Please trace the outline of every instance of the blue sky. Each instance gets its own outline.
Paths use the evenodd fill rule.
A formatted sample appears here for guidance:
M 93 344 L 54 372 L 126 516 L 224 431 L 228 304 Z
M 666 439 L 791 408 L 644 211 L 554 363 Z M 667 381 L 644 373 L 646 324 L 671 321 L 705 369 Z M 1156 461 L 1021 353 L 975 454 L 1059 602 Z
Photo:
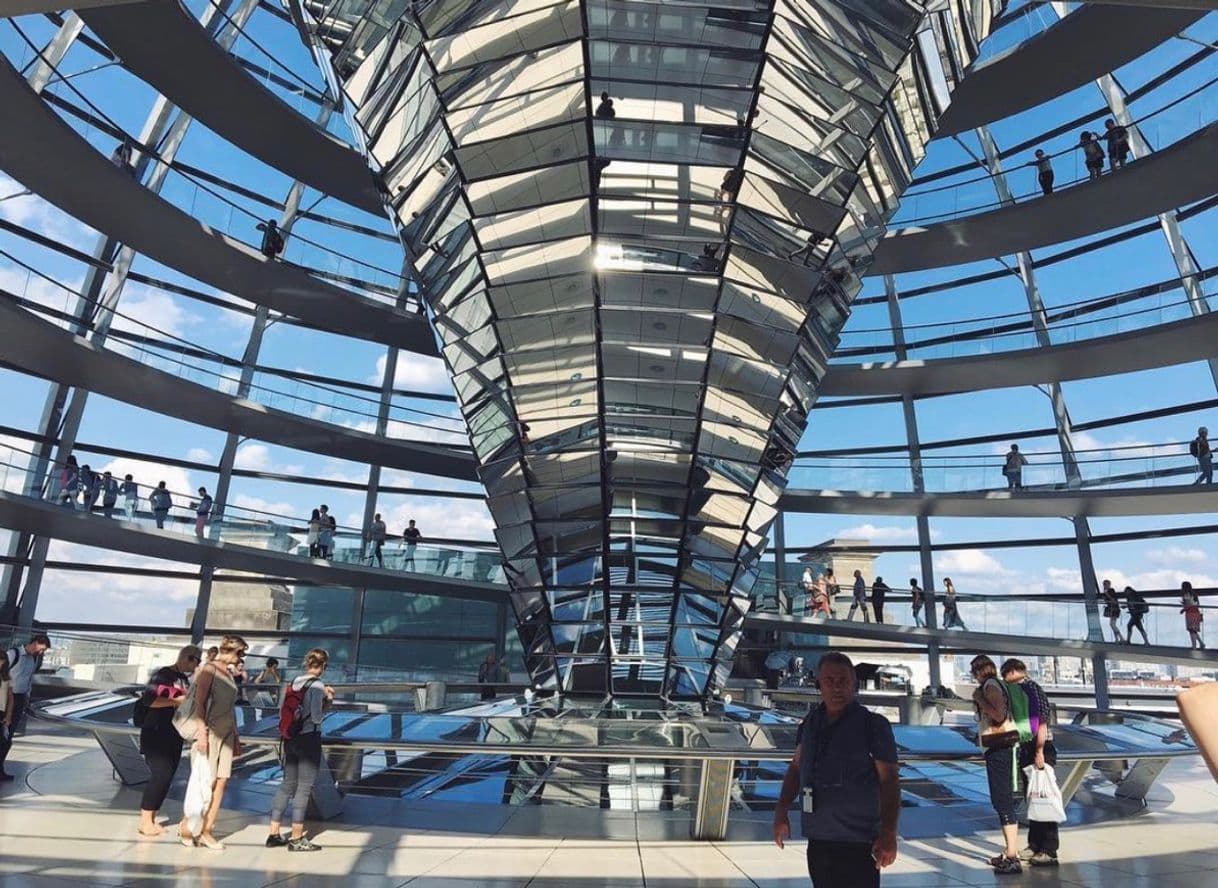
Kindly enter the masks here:
M 299 517 L 326 500 L 344 524 L 357 524 L 363 495 L 327 488 L 326 479 L 367 480 L 365 467 L 256 441 L 242 446 L 238 466 L 315 477 L 315 485 L 236 479 L 231 500 L 236 505 Z M 1171 278 L 1176 273 L 1163 236 L 1157 231 L 1036 271 L 1042 296 L 1050 308 Z M 1078 591 L 1078 563 L 1072 546 L 943 552 L 936 559 L 938 576 L 951 575 L 962 593 Z M 1081 422 L 1215 397 L 1214 381 L 1205 365 L 1191 364 L 1127 375 L 1064 384 L 1072 419 Z M 80 437 L 84 441 L 215 464 L 224 445 L 223 433 L 91 395 Z M 148 623 L 180 624 L 194 584 L 161 583 L 162 596 L 149 602 L 146 583 L 55 571 L 46 586 L 42 617 L 114 620 L 138 603 Z M 1016 388 L 922 400 L 915 406 L 923 442 L 1052 426 L 1049 401 L 1035 388 Z M 238 358 L 249 330 L 250 316 L 130 281 L 119 306 L 129 330 L 141 321 L 199 346 Z M 1208 538 L 1194 537 L 1094 546 L 1100 574 L 1145 588 L 1175 587 L 1185 576 L 1202 585 L 1218 585 L 1218 565 Z M 262 364 L 366 384 L 379 385 L 383 347 L 279 323 L 267 333 L 260 359 Z M 1218 76 L 1218 61 L 1210 58 L 1132 104 L 1153 147 L 1163 148 L 1217 116 L 1218 85 L 1160 114 L 1158 109 Z M 999 280 L 942 290 L 900 301 L 907 328 L 1026 311 L 1024 288 L 1010 275 Z M 62 68 L 77 89 L 126 130 L 137 133 L 155 96 L 151 89 L 115 65 L 97 68 L 104 60 L 84 46 L 73 47 Z M 815 413 L 802 447 L 815 450 L 903 444 L 904 427 L 899 403 L 834 409 L 827 400 Z M 177 159 L 281 200 L 291 180 L 194 123 Z M 394 530 L 414 516 L 426 534 L 489 539 L 491 521 L 478 503 L 394 494 L 380 504 Z M 296 233 L 325 245 L 330 253 L 292 243 L 288 257 L 327 270 L 350 269 L 337 253 L 394 272 L 401 256 L 392 242 L 315 223 L 301 223 Z M 322 78 L 290 25 L 259 9 L 246 32 L 274 56 L 274 63 L 248 40 L 237 43 L 237 53 L 300 83 L 320 88 Z M 914 520 L 869 516 L 791 515 L 787 523 L 788 545 L 809 545 L 831 537 L 866 537 L 877 544 L 914 542 Z M 231 192 L 219 198 L 180 174 L 172 174 L 163 195 L 205 222 L 253 242 L 253 223 L 272 211 Z M 974 170 L 912 190 L 894 224 L 950 212 L 967 212 L 995 201 L 993 191 Z M 1071 526 L 1061 519 L 933 519 L 931 536 L 939 543 L 1068 536 Z M 1079 448 L 1146 447 L 1189 439 L 1199 424 L 1218 425 L 1209 411 L 1077 434 Z M 1089 85 L 991 127 L 1000 148 L 1101 106 L 1099 88 Z M 0 202 L 0 216 L 88 252 L 97 235 L 37 198 L 21 197 Z M 48 386 L 14 371 L 0 370 L 8 405 L 4 424 L 29 430 L 36 426 Z M 81 264 L 0 231 L 0 249 L 73 288 L 85 274 Z M 1176 38 L 1115 73 L 1126 90 L 1134 90 L 1199 50 L 1197 44 Z M 60 307 L 66 294 L 0 256 L 0 287 Z M 427 391 L 452 391 L 440 363 L 403 354 L 398 373 L 399 386 Z M 159 466 L 152 461 L 113 465 L 151 483 L 163 478 L 179 490 L 214 484 L 214 474 Z M 933 142 L 919 176 L 965 162 L 980 151 L 975 135 Z M 1211 210 L 1182 224 L 1200 267 L 1218 266 L 1218 239 Z M 885 305 L 858 305 L 843 334 L 843 345 L 872 344 L 883 336 L 858 332 L 888 327 Z M 1096 534 L 1209 523 L 1212 514 L 1181 517 L 1094 520 Z M 901 292 L 1004 267 L 993 260 L 898 277 Z M 390 223 L 307 191 L 303 204 L 314 211 L 390 234 Z M 975 473 L 975 484 L 999 486 L 1000 443 L 934 452 L 994 463 L 991 474 Z M 894 585 L 917 572 L 914 554 L 882 555 L 876 567 Z M 1005 161 L 1016 196 L 1036 190 L 1028 154 Z M 29 49 L 9 23 L 0 26 L 0 51 L 19 66 L 29 61 Z M 1040 9 L 996 38 L 986 52 L 998 51 L 1049 19 Z M 137 273 L 215 293 L 141 256 L 132 267 Z M 383 483 L 453 490 L 452 482 L 390 471 Z M 60 556 L 89 562 L 130 563 L 131 559 L 55 544 Z M 16 22 L 40 46 L 54 33 L 46 19 L 25 16 Z M 1187 33 L 1205 43 L 1218 39 L 1218 16 L 1210 15 Z M 400 405 L 456 417 L 454 405 L 404 398 Z M 1073 155 L 1056 161 L 1059 184 L 1077 178 L 1080 165 Z M 1055 439 L 1021 438 L 1025 452 L 1053 451 Z M 1074 144 L 1078 135 L 1070 132 L 1042 146 L 1053 153 Z M 1164 616 L 1164 640 L 1182 640 L 1182 629 Z M 107 136 L 78 127 L 102 151 L 113 147 Z M 892 489 L 908 489 L 907 472 L 888 471 Z M 309 115 L 313 107 L 289 91 L 271 87 Z M 281 379 L 266 383 L 285 393 L 312 395 Z M 869 278 L 861 297 L 882 295 L 882 281 Z M 342 139 L 351 135 L 340 114 L 329 128 Z M 0 177 L 0 197 L 22 189 L 6 177 Z M 1060 244 L 1033 253 L 1039 259 L 1076 245 Z M 323 418 L 358 424 L 360 418 L 331 412 Z M 60 85 L 52 90 L 76 103 L 80 97 Z M 93 594 L 86 614 L 78 606 L 84 592 Z M 1158 303 L 1172 310 L 1170 293 Z

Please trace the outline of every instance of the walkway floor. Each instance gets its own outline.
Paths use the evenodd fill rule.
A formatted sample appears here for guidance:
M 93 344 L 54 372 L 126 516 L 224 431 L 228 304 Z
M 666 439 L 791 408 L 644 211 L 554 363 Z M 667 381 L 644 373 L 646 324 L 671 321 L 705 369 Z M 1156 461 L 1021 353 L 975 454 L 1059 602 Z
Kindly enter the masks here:
M 1060 187 L 1053 195 L 1029 198 L 1015 204 L 946 221 L 912 220 L 903 228 L 891 231 L 879 243 L 867 274 L 877 276 L 967 263 L 1069 241 L 1106 231 L 1209 197 L 1218 191 L 1218 168 L 1210 161 L 1218 150 L 1218 124 L 1212 124 L 1154 154 L 1136 159 L 1120 171 L 1104 175 L 1100 180 Z
M 1097 3 L 1073 11 L 1062 20 L 1006 52 L 971 67 L 952 94 L 951 103 L 941 116 L 935 134 L 940 137 L 954 135 L 1039 105 L 1094 80 L 1135 59 L 1197 22 L 1206 12 L 1198 9 L 1169 8 L 1171 4 L 1126 6 Z
M 34 737 L 18 739 L 9 762 L 20 779 L 0 789 L 0 882 L 7 888 L 78 888 L 82 886 L 199 886 L 233 888 L 326 886 L 440 888 L 768 888 L 808 888 L 802 842 L 793 842 L 780 852 L 767 840 L 764 815 L 733 820 L 728 841 L 701 844 L 689 841 L 685 815 L 619 812 L 553 806 L 514 808 L 436 803 L 371 802 L 317 828 L 315 837 L 326 849 L 311 855 L 264 848 L 265 820 L 257 813 L 227 812 L 216 830 L 229 846 L 223 853 L 182 847 L 170 837 L 138 839 L 134 828 L 139 792 L 117 785 L 93 739 L 36 725 Z M 1037 869 L 1003 882 L 983 862 L 995 849 L 992 823 L 929 838 L 903 838 L 898 861 L 883 877 L 884 888 L 957 888 L 1016 884 L 1070 888 L 1218 888 L 1218 790 L 1200 762 L 1178 762 L 1168 768 L 1153 789 L 1147 812 L 1122 820 L 1063 828 L 1062 865 L 1057 870 Z M 236 800 L 252 812 L 265 805 L 266 796 L 253 793 Z M 171 799 L 164 813 L 177 817 L 180 803 Z
M 266 163 L 315 188 L 372 214 L 383 215 L 385 206 L 365 157 L 280 100 L 216 43 L 187 9 L 175 0 L 148 0 L 82 11 L 81 17 L 112 49 L 125 66 L 214 132 Z

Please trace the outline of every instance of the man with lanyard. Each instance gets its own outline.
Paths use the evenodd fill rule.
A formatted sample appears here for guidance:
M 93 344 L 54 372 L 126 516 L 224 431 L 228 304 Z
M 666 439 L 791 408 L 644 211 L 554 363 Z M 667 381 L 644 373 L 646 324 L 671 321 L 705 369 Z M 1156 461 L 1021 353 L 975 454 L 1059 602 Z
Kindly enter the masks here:
M 6 651 L 13 685 L 14 707 L 11 729 L 14 735 L 20 730 L 28 706 L 33 680 L 41 665 L 45 653 L 51 646 L 48 636 L 42 633 L 35 633 L 29 642 L 23 646 L 15 646 Z
M 1057 753 L 1053 742 L 1051 726 L 1052 712 L 1047 696 L 1039 684 L 1027 678 L 1027 668 L 1023 661 L 1011 657 L 1001 665 L 1002 681 L 1021 685 L 1028 699 L 1029 709 L 1029 723 L 1033 739 L 1029 742 L 1021 743 L 1018 752 L 1020 770 L 1033 764 L 1038 770 L 1056 765 Z M 1020 858 L 1035 866 L 1058 866 L 1059 826 L 1057 822 L 1028 821 L 1028 847 L 1020 851 Z
M 808 839 L 808 865 L 813 888 L 873 888 L 880 885 L 880 870 L 894 863 L 897 853 L 897 827 L 900 810 L 899 767 L 891 725 L 885 718 L 864 708 L 856 701 L 857 679 L 852 660 L 838 651 L 823 654 L 815 670 L 822 702 L 811 709 L 800 728 L 796 750 L 785 774 L 773 823 L 773 838 L 780 849 L 791 835 L 788 812 L 798 796 L 801 800 L 801 830 Z

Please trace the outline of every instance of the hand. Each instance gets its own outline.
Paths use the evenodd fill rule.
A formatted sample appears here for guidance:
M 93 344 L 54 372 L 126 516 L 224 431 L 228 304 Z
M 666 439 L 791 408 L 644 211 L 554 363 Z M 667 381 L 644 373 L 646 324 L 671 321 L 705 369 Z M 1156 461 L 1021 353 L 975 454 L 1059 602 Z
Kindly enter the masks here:
M 1043 770 L 1046 765 L 1045 757 L 1043 749 L 1037 749 L 1034 758 L 1034 765 L 1037 770 Z
M 324 698 L 327 702 L 331 702 L 334 700 L 335 694 L 334 688 L 331 686 L 325 686 L 323 690 L 323 694 Z
M 897 842 L 895 834 L 883 833 L 872 843 L 872 855 L 875 862 L 876 869 L 879 870 L 890 865 L 895 862 L 897 855 Z
M 791 835 L 790 826 L 788 821 L 787 812 L 776 813 L 772 826 L 774 843 L 781 849 L 785 849 L 785 841 L 790 839 Z
M 201 727 L 196 733 L 195 746 L 196 750 L 202 754 L 207 756 L 209 749 L 208 733 L 205 727 Z

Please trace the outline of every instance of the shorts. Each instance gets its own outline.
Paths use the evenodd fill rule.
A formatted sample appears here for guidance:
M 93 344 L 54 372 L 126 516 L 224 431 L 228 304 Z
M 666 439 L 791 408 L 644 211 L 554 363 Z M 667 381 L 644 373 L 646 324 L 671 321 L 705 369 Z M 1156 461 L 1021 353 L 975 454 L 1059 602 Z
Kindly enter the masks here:
M 212 770 L 212 779 L 225 779 L 230 778 L 232 774 L 236 736 L 231 734 L 223 738 L 209 730 L 208 735 L 208 760 Z

